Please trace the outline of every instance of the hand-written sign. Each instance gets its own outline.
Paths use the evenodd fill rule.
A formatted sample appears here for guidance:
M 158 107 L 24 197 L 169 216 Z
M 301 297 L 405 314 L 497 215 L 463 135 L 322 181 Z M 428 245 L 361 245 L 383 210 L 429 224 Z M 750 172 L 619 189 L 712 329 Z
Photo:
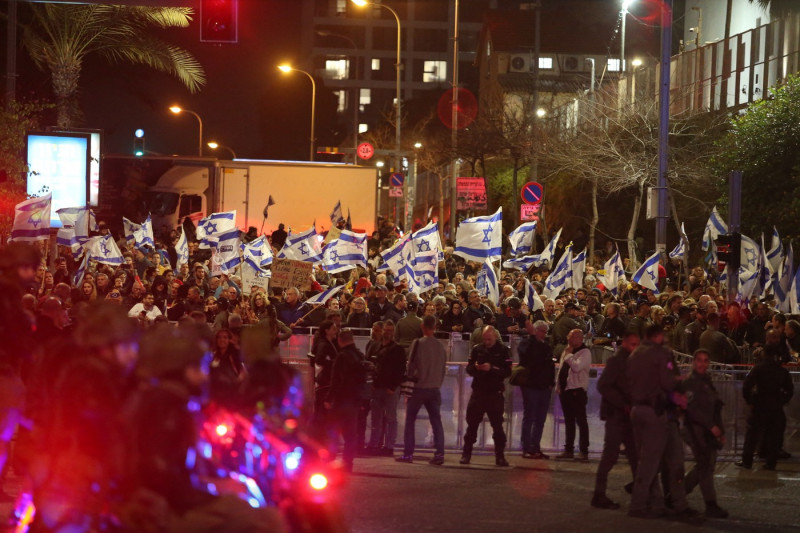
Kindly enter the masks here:
M 272 275 L 270 284 L 274 287 L 287 288 L 296 287 L 302 291 L 309 290 L 311 286 L 311 282 L 310 278 L 313 270 L 313 264 L 308 262 L 275 258 L 271 266 Z
M 241 272 L 242 290 L 245 295 L 250 295 L 255 287 L 259 287 L 266 291 L 269 289 L 269 273 L 255 269 L 248 263 L 244 262 L 241 267 Z

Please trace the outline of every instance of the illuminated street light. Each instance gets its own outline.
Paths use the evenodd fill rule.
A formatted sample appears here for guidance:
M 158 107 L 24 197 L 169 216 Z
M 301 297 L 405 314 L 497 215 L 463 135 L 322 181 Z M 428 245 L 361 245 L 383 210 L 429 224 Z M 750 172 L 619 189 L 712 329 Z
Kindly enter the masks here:
M 309 161 L 314 161 L 315 141 L 315 111 L 316 89 L 316 84 L 312 75 L 303 70 L 294 68 L 289 65 L 283 65 L 278 66 L 279 70 L 284 73 L 296 72 L 304 74 L 311 81 L 312 87 L 311 112 L 311 125 L 310 144 Z
M 626 26 L 626 21 L 628 13 L 629 7 L 633 4 L 635 0 L 623 0 L 621 14 L 622 18 L 621 25 L 621 33 L 620 72 L 626 72 L 625 57 Z
M 198 152 L 198 156 L 202 157 L 203 153 L 203 123 L 201 117 L 197 113 L 190 110 L 184 109 L 179 106 L 174 105 L 169 108 L 169 110 L 176 115 L 184 112 L 192 115 L 196 117 L 198 121 L 199 125 L 199 133 Z
M 632 61 L 632 66 L 634 67 L 638 67 L 642 65 L 643 63 L 641 59 L 637 58 L 633 60 Z
M 230 152 L 232 156 L 232 159 L 236 159 L 236 155 L 234 151 L 229 147 L 218 143 L 213 141 L 207 143 L 207 146 L 213 150 L 218 150 L 216 149 L 220 148 L 224 149 Z
M 536 113 L 537 117 L 542 118 L 547 114 L 545 109 L 543 108 L 538 108 L 536 111 Z

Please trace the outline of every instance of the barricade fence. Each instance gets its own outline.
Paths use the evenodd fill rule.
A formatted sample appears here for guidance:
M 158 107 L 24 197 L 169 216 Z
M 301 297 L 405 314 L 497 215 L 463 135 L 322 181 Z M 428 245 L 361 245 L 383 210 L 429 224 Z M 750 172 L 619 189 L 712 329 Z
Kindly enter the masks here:
M 470 395 L 472 379 L 465 370 L 471 344 L 459 334 L 440 339 L 448 354 L 446 377 L 441 389 L 442 397 L 441 412 L 445 435 L 445 448 L 452 451 L 461 449 L 463 434 L 466 428 L 465 417 L 467 403 Z M 725 428 L 726 443 L 719 455 L 732 457 L 740 454 L 743 446 L 749 409 L 742 396 L 743 380 L 750 369 L 729 365 L 711 365 L 712 380 L 724 405 L 722 414 Z M 590 453 L 602 453 L 604 434 L 604 423 L 600 418 L 601 397 L 597 390 L 597 382 L 604 369 L 604 362 L 614 353 L 610 347 L 594 346 L 593 351 L 593 366 L 590 372 L 587 412 L 590 442 Z M 303 375 L 308 391 L 313 391 L 313 370 L 308 357 L 313 336 L 296 334 L 279 346 L 281 358 Z M 519 387 L 506 385 L 505 429 L 508 438 L 507 451 L 521 451 L 521 429 L 523 414 L 522 396 Z M 549 452 L 560 451 L 564 449 L 564 418 L 557 395 L 553 391 L 541 443 L 542 449 Z M 426 411 L 422 408 L 417 416 L 416 438 L 417 448 L 433 448 L 433 438 Z M 787 434 L 800 428 L 800 394 L 795 394 L 785 409 L 787 420 Z M 491 426 L 485 417 L 480 429 L 475 449 L 489 450 L 493 447 Z M 405 416 L 405 400 L 398 403 L 398 445 L 402 445 Z M 691 372 L 691 356 L 676 353 L 676 358 L 683 373 Z M 511 336 L 506 343 L 510 346 L 514 363 L 518 362 L 517 349 L 521 336 Z M 362 336 L 355 336 L 356 346 L 363 351 L 370 338 Z M 800 384 L 800 370 L 791 372 L 793 383 Z M 310 406 L 312 394 L 308 394 Z

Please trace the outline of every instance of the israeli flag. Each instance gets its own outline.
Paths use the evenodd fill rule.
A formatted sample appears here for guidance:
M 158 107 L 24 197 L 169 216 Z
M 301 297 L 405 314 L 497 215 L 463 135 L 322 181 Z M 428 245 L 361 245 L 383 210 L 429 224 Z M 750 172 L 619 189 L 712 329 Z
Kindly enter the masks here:
M 199 247 L 207 249 L 212 248 L 214 239 L 220 234 L 226 233 L 236 228 L 235 222 L 236 218 L 236 210 L 233 211 L 214 213 L 200 220 L 197 229 L 197 238 L 199 242 Z
M 685 232 L 685 228 L 683 223 L 681 223 L 681 230 L 680 239 L 677 245 L 668 255 L 670 259 L 676 259 L 683 260 L 685 256 L 686 252 L 686 243 L 689 242 Z
M 391 247 L 381 252 L 380 254 L 384 262 L 376 270 L 379 272 L 390 270 L 397 276 L 400 271 L 406 264 L 405 257 L 407 253 L 410 253 L 410 237 L 407 235 L 397 240 Z
M 154 234 L 152 224 L 151 216 L 150 213 L 144 222 L 140 225 L 138 229 L 134 231 L 134 240 L 137 248 L 149 247 L 153 249 L 155 248 L 154 239 Z
M 544 251 L 540 254 L 531 257 L 534 257 L 533 266 L 538 267 L 546 265 L 550 269 L 563 228 L 561 228 L 551 240 L 548 244 Z
M 572 275 L 572 247 L 570 243 L 565 250 L 554 269 L 548 277 L 545 284 L 544 293 L 547 298 L 554 299 L 563 291 L 572 287 L 571 281 Z
M 262 271 L 265 267 L 270 265 L 273 261 L 272 249 L 265 235 L 263 235 L 250 243 L 242 243 L 240 246 L 242 254 L 242 260 L 250 265 L 257 271 Z
M 470 261 L 478 262 L 491 261 L 500 259 L 502 255 L 502 206 L 494 215 L 469 218 L 462 221 L 458 227 L 456 237 L 456 247 L 454 253 Z
M 657 251 L 646 260 L 632 276 L 632 281 L 651 290 L 657 294 L 659 293 L 658 286 L 658 269 L 660 257 L 660 252 Z
M 510 245 L 510 252 L 513 256 L 526 255 L 531 252 L 534 237 L 537 226 L 537 221 L 522 223 L 521 225 L 508 234 L 508 237 Z
M 122 217 L 123 225 L 123 231 L 127 244 L 130 246 L 134 245 L 135 241 L 135 235 L 136 231 L 140 230 L 141 226 L 140 224 L 136 224 L 125 217 Z
M 790 293 L 794 276 L 793 265 L 793 251 L 792 244 L 790 243 L 786 254 L 780 267 L 777 281 L 773 286 L 776 298 L 778 301 L 778 310 L 784 313 L 790 312 Z
M 103 236 L 96 236 L 89 239 L 84 246 L 88 254 L 91 254 L 93 260 L 99 263 L 115 266 L 120 265 L 124 262 L 123 257 L 111 234 Z
M 525 281 L 525 293 L 523 297 L 523 302 L 529 309 L 531 313 L 544 308 L 544 304 L 538 296 L 534 287 L 530 282 L 530 281 L 526 276 Z
M 419 288 L 421 294 L 437 286 L 439 282 L 438 265 L 443 258 L 441 242 L 439 236 L 438 223 L 432 222 L 411 235 L 411 268 L 413 272 L 413 276 Z
M 756 270 L 751 271 L 741 266 L 738 270 L 739 283 L 738 288 L 737 300 L 745 306 L 750 299 L 755 292 L 758 286 L 759 280 L 759 272 Z
M 290 234 L 287 238 L 284 246 L 278 254 L 278 258 L 283 258 L 313 263 L 317 263 L 323 261 L 322 252 L 314 224 L 313 226 L 304 232 L 296 234 Z
M 189 251 L 188 244 L 185 231 L 181 231 L 181 233 L 176 245 L 176 252 L 177 256 L 176 263 L 176 269 L 179 271 L 182 265 L 189 263 Z
M 352 269 L 359 265 L 366 267 L 367 253 L 367 235 L 354 233 L 347 230 L 342 230 L 339 238 L 329 242 L 323 250 L 323 255 L 322 268 L 327 271 L 333 273 Z
M 476 279 L 476 288 L 482 296 L 487 298 L 493 302 L 498 303 L 500 294 L 499 289 L 497 275 L 490 260 L 486 259 L 481 269 L 478 273 Z
M 758 275 L 756 283 L 754 287 L 752 295 L 759 296 L 764 294 L 769 286 L 771 273 L 766 257 L 766 253 L 764 245 L 764 236 L 762 232 L 760 251 L 756 271 Z
M 59 229 L 57 235 L 57 245 L 64 246 L 70 247 L 75 257 L 79 255 L 82 245 L 88 240 L 90 231 L 97 230 L 96 218 L 92 210 L 87 207 L 74 207 L 70 208 L 63 208 L 56 211 L 62 224 L 62 228 Z
M 236 227 L 223 233 L 218 233 L 213 237 L 208 237 L 212 251 L 212 275 L 218 275 L 222 273 L 230 273 L 241 263 L 240 248 L 240 231 Z
M 618 248 L 615 253 L 604 265 L 604 284 L 607 290 L 616 296 L 617 295 L 620 282 L 626 283 L 627 281 L 622 260 Z
M 793 276 L 792 281 L 791 287 L 789 295 L 789 313 L 796 315 L 800 314 L 800 268 L 798 268 Z
M 340 285 L 333 287 L 331 287 L 320 293 L 315 295 L 304 302 L 305 304 L 314 305 L 324 305 L 328 300 L 339 292 L 344 288 L 344 285 Z
M 337 204 L 334 207 L 330 215 L 330 218 L 332 226 L 336 226 L 340 220 L 344 220 L 342 211 L 341 202 L 337 200 Z
M 719 235 L 728 233 L 728 227 L 717 211 L 716 207 L 714 207 L 711 213 L 704 230 L 702 245 L 702 250 L 709 250 L 711 244 Z
M 73 286 L 81 289 L 81 285 L 85 276 L 85 273 L 89 263 L 91 254 L 87 250 L 84 254 L 84 257 L 75 273 L 73 277 Z
M 747 270 L 756 273 L 759 257 L 761 254 L 760 246 L 752 239 L 744 235 L 741 235 L 740 264 Z
M 519 257 L 514 257 L 507 260 L 503 262 L 502 266 L 506 269 L 526 271 L 535 265 L 538 260 L 539 256 L 537 255 L 529 255 L 525 256 Z
M 771 247 L 766 254 L 767 261 L 769 265 L 771 272 L 777 272 L 784 252 L 782 242 L 778 231 L 774 226 L 771 243 Z
M 586 249 L 585 249 L 575 256 L 572 261 L 572 287 L 576 289 L 582 288 L 586 264 Z
M 19 242 L 32 242 L 49 239 L 50 221 L 52 193 L 47 194 L 24 201 L 15 206 L 15 214 L 10 241 Z

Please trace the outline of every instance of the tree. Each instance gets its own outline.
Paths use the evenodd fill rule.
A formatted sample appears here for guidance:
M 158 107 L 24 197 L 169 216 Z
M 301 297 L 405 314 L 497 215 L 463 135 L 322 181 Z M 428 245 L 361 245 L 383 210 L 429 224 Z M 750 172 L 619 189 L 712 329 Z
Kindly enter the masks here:
M 800 13 L 800 4 L 795 0 L 748 0 L 752 3 L 757 3 L 765 10 L 769 11 L 772 18 L 782 18 L 795 13 Z
M 188 26 L 193 11 L 189 8 L 157 7 L 140 7 L 101 5 L 33 4 L 29 6 L 31 17 L 29 22 L 23 25 L 23 45 L 40 70 L 49 72 L 56 101 L 58 114 L 57 122 L 60 127 L 67 128 L 79 122 L 81 114 L 77 98 L 82 65 L 88 54 L 97 53 L 112 63 L 123 62 L 144 65 L 175 76 L 192 92 L 198 91 L 205 83 L 205 73 L 198 61 L 187 51 L 153 36 L 152 30 Z

